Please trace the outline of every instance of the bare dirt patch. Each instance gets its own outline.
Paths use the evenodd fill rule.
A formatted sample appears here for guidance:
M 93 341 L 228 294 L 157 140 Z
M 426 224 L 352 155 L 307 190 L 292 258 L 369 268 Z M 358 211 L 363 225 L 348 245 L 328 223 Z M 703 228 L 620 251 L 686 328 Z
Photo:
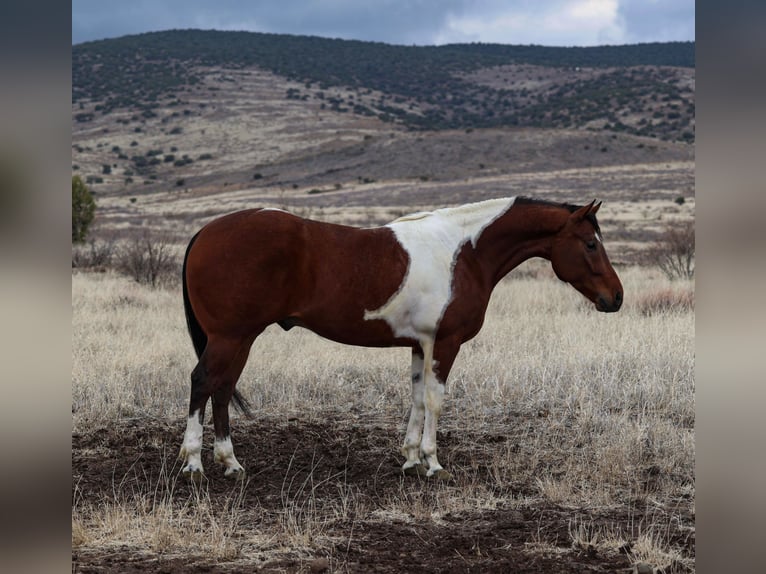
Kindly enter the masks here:
M 631 568 L 642 525 L 666 522 L 665 543 L 694 560 L 693 503 L 680 500 L 673 509 L 638 498 L 619 508 L 566 508 L 544 501 L 532 473 L 508 482 L 498 479 L 489 463 L 499 450 L 516 448 L 521 459 L 526 457 L 520 443 L 529 432 L 545 433 L 546 417 L 508 414 L 485 432 L 445 427 L 438 440 L 455 478 L 451 484 L 401 477 L 397 450 L 403 423 L 394 416 L 324 412 L 289 417 L 234 421 L 234 438 L 239 458 L 250 471 L 245 484 L 230 484 L 212 462 L 209 443 L 203 453 L 208 478 L 198 489 L 181 478 L 175 457 L 183 430 L 181 423 L 171 424 L 152 419 L 130 419 L 72 434 L 72 466 L 78 542 L 73 539 L 73 572 L 208 572 L 300 572 L 349 571 L 401 572 L 415 569 L 426 572 L 612 572 Z M 109 545 L 98 541 L 108 509 L 152 515 L 161 507 L 171 509 L 161 527 L 170 531 L 163 536 L 113 528 Z M 214 552 L 185 541 L 201 526 L 182 516 L 199 516 L 200 508 L 228 533 Z M 679 561 L 667 571 L 689 571 Z M 143 529 L 160 528 L 151 521 L 142 520 Z M 603 542 L 610 531 L 614 539 L 608 544 Z

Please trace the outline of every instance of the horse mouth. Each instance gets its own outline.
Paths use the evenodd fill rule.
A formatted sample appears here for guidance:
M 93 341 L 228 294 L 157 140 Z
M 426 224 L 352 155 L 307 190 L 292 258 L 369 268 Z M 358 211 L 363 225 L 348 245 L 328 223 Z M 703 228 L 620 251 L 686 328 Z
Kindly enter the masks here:
M 617 312 L 621 308 L 622 302 L 622 297 L 619 292 L 610 302 L 604 296 L 599 296 L 595 303 L 596 311 L 608 313 Z

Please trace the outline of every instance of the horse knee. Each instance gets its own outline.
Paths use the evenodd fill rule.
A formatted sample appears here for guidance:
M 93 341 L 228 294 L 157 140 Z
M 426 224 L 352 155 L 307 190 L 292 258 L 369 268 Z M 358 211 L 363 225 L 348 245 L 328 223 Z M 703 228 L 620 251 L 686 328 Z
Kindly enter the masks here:
M 426 385 L 425 394 L 425 405 L 428 411 L 430 411 L 434 416 L 439 416 L 441 412 L 445 391 L 445 385 L 437 381 Z

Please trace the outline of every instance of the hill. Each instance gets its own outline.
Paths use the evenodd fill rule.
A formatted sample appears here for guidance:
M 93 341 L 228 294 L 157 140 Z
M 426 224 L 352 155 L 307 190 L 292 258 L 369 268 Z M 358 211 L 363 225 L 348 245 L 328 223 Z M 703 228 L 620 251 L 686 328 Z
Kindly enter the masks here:
M 559 168 L 650 161 L 663 153 L 646 154 L 659 145 L 669 160 L 688 158 L 690 151 L 671 142 L 694 142 L 694 43 L 676 43 L 576 48 L 475 44 L 422 47 L 270 34 L 187 30 L 145 34 L 73 45 L 73 167 L 101 192 L 145 193 L 159 188 L 233 184 L 304 186 L 388 178 L 444 179 L 531 169 L 529 157 L 547 158 Z M 552 130 L 561 130 L 563 141 L 578 141 L 571 150 L 549 148 Z M 548 135 L 542 138 L 517 137 L 518 130 L 545 128 Z M 582 150 L 607 150 L 601 156 L 582 158 Z M 518 141 L 531 142 L 531 148 L 519 149 Z M 475 142 L 464 147 L 459 139 Z
M 673 139 L 692 140 L 693 90 L 687 73 L 694 67 L 694 43 L 684 42 L 614 46 L 562 48 L 489 44 L 459 44 L 440 46 L 397 46 L 378 43 L 259 33 L 176 30 L 80 44 L 73 47 L 73 104 L 99 103 L 93 109 L 76 114 L 78 122 L 125 107 L 140 111 L 140 117 L 150 117 L 165 99 L 183 105 L 174 92 L 204 83 L 203 68 L 220 67 L 232 70 L 256 67 L 303 84 L 286 92 L 287 99 L 316 99 L 335 111 L 371 116 L 421 129 L 514 126 L 555 127 L 581 127 L 595 120 L 606 120 L 614 130 Z M 340 86 L 352 87 L 357 93 L 348 99 L 326 97 L 325 89 Z M 658 121 L 639 124 L 624 119 L 651 109 L 662 112 L 653 116 Z

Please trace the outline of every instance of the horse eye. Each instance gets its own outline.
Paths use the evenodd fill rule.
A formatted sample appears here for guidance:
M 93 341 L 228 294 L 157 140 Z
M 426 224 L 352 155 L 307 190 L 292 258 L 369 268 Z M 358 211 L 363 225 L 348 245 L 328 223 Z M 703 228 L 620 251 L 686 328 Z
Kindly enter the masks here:
M 596 248 L 596 242 L 592 240 L 586 242 L 586 248 L 590 251 L 594 251 Z

